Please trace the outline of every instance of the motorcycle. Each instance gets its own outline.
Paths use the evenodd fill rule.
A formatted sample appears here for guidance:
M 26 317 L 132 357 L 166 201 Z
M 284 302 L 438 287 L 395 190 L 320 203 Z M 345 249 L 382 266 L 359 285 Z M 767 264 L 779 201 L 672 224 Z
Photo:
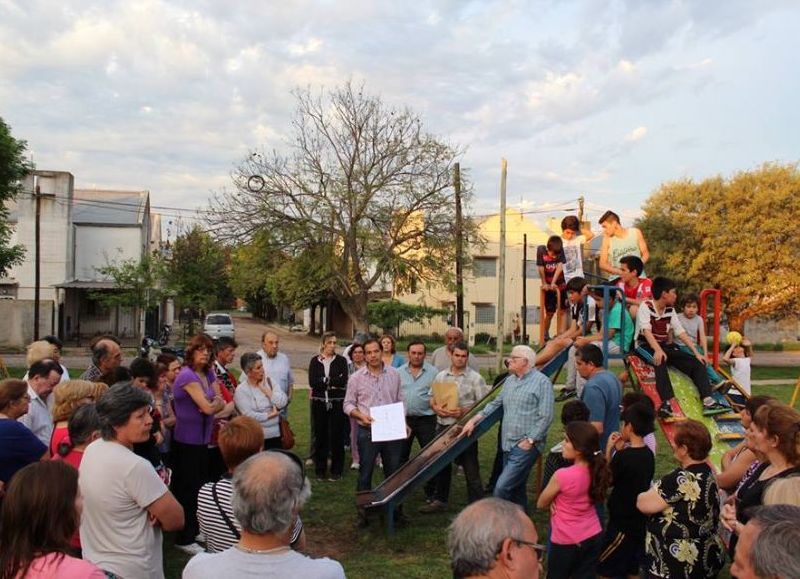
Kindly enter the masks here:
M 139 350 L 139 356 L 147 359 L 154 363 L 160 354 L 165 353 L 174 355 L 183 361 L 185 357 L 185 348 L 181 347 L 172 347 L 150 337 L 144 337 Z

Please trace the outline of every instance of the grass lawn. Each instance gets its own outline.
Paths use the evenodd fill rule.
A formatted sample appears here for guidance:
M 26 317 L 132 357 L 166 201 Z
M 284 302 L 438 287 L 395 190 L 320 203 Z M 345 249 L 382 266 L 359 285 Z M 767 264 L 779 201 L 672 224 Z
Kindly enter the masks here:
M 407 528 L 399 529 L 393 539 L 388 539 L 381 524 L 377 520 L 367 529 L 357 530 L 354 503 L 357 472 L 348 470 L 341 481 L 334 483 L 312 483 L 313 493 L 303 512 L 310 555 L 333 557 L 342 563 L 349 578 L 442 578 L 451 577 L 445 543 L 446 529 L 452 519 L 466 503 L 466 492 L 463 476 L 454 475 L 451 493 L 451 512 L 442 514 L 421 515 L 416 512 L 423 503 L 421 490 L 405 506 L 405 512 L 413 519 Z M 290 420 L 297 439 L 296 451 L 304 456 L 308 453 L 309 435 L 308 408 L 303 391 L 290 408 Z M 179 578 L 188 557 L 172 547 L 172 537 L 167 535 L 164 542 L 164 559 L 167 578 Z M 493 429 L 480 439 L 480 456 L 483 481 L 489 478 L 497 431 Z M 657 430 L 658 448 L 656 475 L 661 476 L 674 468 L 669 447 L 661 432 Z M 794 381 L 800 373 L 800 368 L 753 368 L 753 379 L 779 378 Z M 755 385 L 752 393 L 769 395 L 788 403 L 793 391 L 792 385 L 766 386 Z M 540 538 L 547 535 L 548 513 L 535 511 L 533 516 Z M 548 434 L 548 447 L 554 445 L 564 435 L 560 422 L 556 421 Z M 20 377 L 25 369 L 11 368 L 11 375 Z M 535 489 L 530 489 L 531 504 L 535 504 Z M 560 416 L 561 404 L 556 405 L 556 417 Z M 719 577 L 729 578 L 727 568 Z M 375 485 L 381 475 L 376 471 Z
M 354 503 L 356 471 L 348 471 L 343 479 L 335 483 L 312 483 L 313 494 L 303 513 L 310 553 L 315 556 L 331 556 L 342 563 L 348 577 L 352 579 L 380 577 L 395 578 L 442 578 L 451 577 L 445 543 L 446 528 L 459 509 L 466 505 L 466 494 L 463 476 L 454 476 L 451 494 L 452 512 L 435 515 L 421 515 L 416 512 L 423 503 L 421 490 L 404 508 L 413 521 L 407 528 L 399 529 L 393 539 L 388 539 L 378 520 L 365 530 L 357 530 Z M 296 450 L 303 454 L 307 453 L 309 436 L 307 405 L 299 397 L 290 409 L 290 419 L 297 438 Z M 497 431 L 493 429 L 479 441 L 482 475 L 484 482 L 489 478 Z M 168 537 L 165 541 L 165 559 L 168 577 L 179 577 L 181 568 L 188 558 L 168 545 L 171 541 Z M 675 468 L 667 442 L 658 430 L 657 477 Z M 788 402 L 793 388 L 786 386 L 754 386 L 754 394 L 767 394 Z M 533 515 L 540 537 L 544 536 L 548 525 L 548 514 L 536 511 Z M 553 424 L 548 439 L 548 445 L 552 446 L 561 438 L 563 430 L 560 424 Z M 531 491 L 530 499 L 535 505 L 535 492 Z M 557 404 L 556 416 L 560 415 L 561 404 Z M 720 577 L 728 577 L 727 568 Z

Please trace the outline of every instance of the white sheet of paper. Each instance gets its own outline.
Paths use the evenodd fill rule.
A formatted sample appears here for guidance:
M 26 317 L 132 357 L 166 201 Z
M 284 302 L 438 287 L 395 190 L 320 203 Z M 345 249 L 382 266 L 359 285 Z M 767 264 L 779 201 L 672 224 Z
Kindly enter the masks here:
M 390 404 L 370 408 L 370 414 L 374 421 L 371 428 L 373 442 L 393 441 L 406 438 L 406 423 L 405 419 L 404 406 L 402 402 Z

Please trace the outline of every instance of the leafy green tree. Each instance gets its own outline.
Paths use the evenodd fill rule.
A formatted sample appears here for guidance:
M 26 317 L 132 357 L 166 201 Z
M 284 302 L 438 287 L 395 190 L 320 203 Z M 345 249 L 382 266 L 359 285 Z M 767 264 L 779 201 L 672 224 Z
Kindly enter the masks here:
M 331 292 L 358 329 L 366 329 L 368 294 L 389 280 L 401 289 L 413 279 L 420 283 L 448 284 L 454 276 L 454 215 L 453 166 L 461 153 L 459 149 L 424 131 L 421 118 L 408 109 L 386 105 L 381 99 L 349 84 L 316 96 L 309 90 L 295 92 L 297 107 L 293 138 L 286 143 L 286 152 L 251 153 L 233 173 L 234 192 L 222 191 L 213 198 L 209 219 L 217 235 L 225 235 L 241 243 L 252 240 L 258 232 L 267 231 L 277 248 L 293 259 L 282 271 L 278 288 L 294 303 L 306 302 L 319 292 Z M 470 198 L 469 189 L 463 195 L 465 205 Z M 474 232 L 474 225 L 468 222 L 467 229 Z
M 228 300 L 232 299 L 229 282 L 229 269 L 226 249 L 197 225 L 187 232 L 178 236 L 171 249 L 171 255 L 167 258 L 166 277 L 169 289 L 175 294 L 182 308 L 188 308 L 191 313 L 190 321 L 193 325 L 195 313 L 203 312 L 218 306 Z
M 0 116 L 0 276 L 8 274 L 8 269 L 23 262 L 25 250 L 22 245 L 9 245 L 12 232 L 12 227 L 9 221 L 9 212 L 5 202 L 15 199 L 21 190 L 24 177 L 32 170 L 32 165 L 24 158 L 27 145 L 25 141 L 16 139 L 12 136 L 10 128 Z
M 433 308 L 425 306 L 404 303 L 394 299 L 386 300 L 373 301 L 368 304 L 368 315 L 371 323 L 380 327 L 386 332 L 395 332 L 403 321 L 414 322 L 420 322 L 427 321 L 434 316 L 447 314 L 449 310 Z
M 685 289 L 698 291 L 709 286 L 721 289 L 731 329 L 742 330 L 746 320 L 755 316 L 776 316 L 797 311 L 797 297 L 800 293 L 800 245 L 796 242 L 800 217 L 800 172 L 797 164 L 781 164 L 767 163 L 755 170 L 738 173 L 729 178 L 717 176 L 697 182 L 687 179 L 665 183 L 646 201 L 643 218 L 637 223 L 647 238 L 651 254 L 648 272 L 671 277 L 682 282 Z
M 158 252 L 154 252 L 140 260 L 130 259 L 118 263 L 114 262 L 96 269 L 101 274 L 112 279 L 117 287 L 112 291 L 98 291 L 92 292 L 92 298 L 107 306 L 114 307 L 138 308 L 139 313 L 139 324 L 137 330 L 137 337 L 141 338 L 144 332 L 145 318 L 146 312 L 152 308 L 158 306 L 165 294 L 166 267 Z

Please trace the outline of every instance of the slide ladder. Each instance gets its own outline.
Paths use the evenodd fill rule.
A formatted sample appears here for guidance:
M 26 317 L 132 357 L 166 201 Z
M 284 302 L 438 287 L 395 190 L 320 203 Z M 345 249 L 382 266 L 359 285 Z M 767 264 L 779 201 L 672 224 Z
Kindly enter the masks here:
M 500 393 L 503 387 L 502 382 L 496 386 L 456 423 L 445 430 L 373 490 L 356 492 L 356 505 L 368 511 L 383 509 L 388 534 L 393 536 L 395 524 L 395 511 L 413 492 L 439 473 L 479 437 L 486 433 L 502 416 L 502 408 L 488 415 L 476 426 L 472 437 L 459 437 L 464 424 L 468 421 Z M 552 379 L 566 362 L 568 349 L 564 349 L 538 370 Z

